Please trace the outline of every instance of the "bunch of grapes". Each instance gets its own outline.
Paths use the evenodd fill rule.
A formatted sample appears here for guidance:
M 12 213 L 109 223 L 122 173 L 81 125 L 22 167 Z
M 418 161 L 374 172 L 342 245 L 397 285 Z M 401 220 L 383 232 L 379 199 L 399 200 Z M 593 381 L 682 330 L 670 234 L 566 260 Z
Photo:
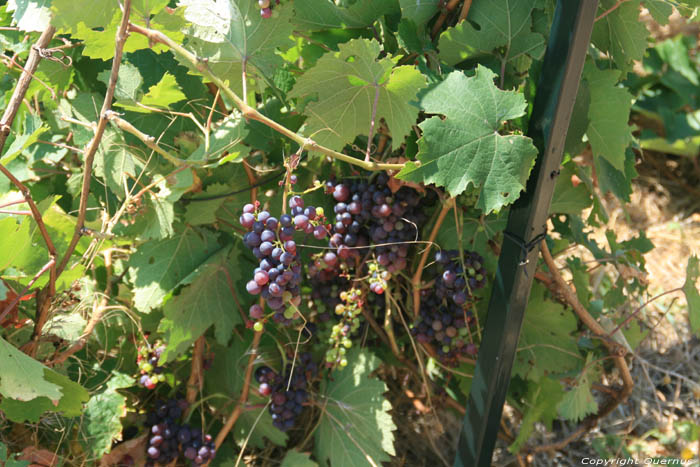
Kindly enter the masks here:
M 254 277 L 246 285 L 247 291 L 254 295 L 261 295 L 274 312 L 273 318 L 277 323 L 289 324 L 296 313 L 296 309 L 301 302 L 300 287 L 302 270 L 294 237 L 295 229 L 308 231 L 310 225 L 312 232 L 315 228 L 309 221 L 309 216 L 305 214 L 295 214 L 295 217 L 285 214 L 278 220 L 265 210 L 257 211 L 257 205 L 245 204 L 240 220 L 241 225 L 248 230 L 243 239 L 245 244 L 259 260 L 259 265 L 254 271 Z M 250 310 L 251 318 L 262 319 L 265 315 L 260 305 L 253 305 Z M 294 196 L 290 201 L 290 206 L 294 205 L 292 212 L 298 212 L 295 208 L 303 207 L 303 199 Z M 307 209 L 309 215 L 318 216 L 316 209 L 311 207 Z M 256 324 L 256 330 L 262 330 L 262 324 L 260 320 Z
M 317 319 L 322 322 L 328 321 L 331 317 L 337 305 L 341 303 L 340 296 L 341 292 L 350 288 L 350 281 L 344 277 L 339 275 L 337 270 L 330 271 L 326 269 L 319 270 L 315 264 L 311 264 L 308 268 L 311 290 L 309 297 L 309 309 L 315 311 Z
M 464 251 L 464 266 L 461 265 L 459 252 L 455 250 L 449 250 L 436 252 L 435 258 L 436 262 L 442 267 L 442 273 L 438 277 L 435 284 L 435 291 L 438 298 L 447 298 L 451 300 L 458 306 L 464 305 L 468 299 L 472 297 L 472 293 L 476 290 L 484 287 L 486 283 L 486 272 L 483 259 L 477 252 Z
M 378 263 L 392 273 L 405 269 L 411 241 L 415 240 L 418 233 L 417 226 L 425 222 L 426 218 L 420 207 L 421 198 L 418 192 L 411 188 L 403 186 L 395 193 L 390 190 L 388 174 L 380 173 L 370 182 L 349 180 L 338 183 L 326 182 L 326 192 L 332 194 L 336 202 L 334 209 L 336 218 L 330 240 L 330 246 L 336 249 L 339 257 L 344 258 L 364 254 L 365 249 L 356 247 L 365 247 L 370 244 L 375 247 L 374 251 Z
M 345 356 L 347 350 L 353 346 L 349 336 L 358 329 L 360 325 L 359 315 L 361 314 L 364 303 L 361 290 L 354 288 L 340 293 L 340 298 L 343 302 L 335 306 L 335 314 L 340 317 L 340 321 L 332 327 L 331 335 L 327 342 L 331 346 L 326 353 L 326 366 L 331 367 L 335 365 L 342 367 L 348 366 Z
M 371 291 L 379 295 L 381 295 L 387 288 L 387 281 L 391 279 L 391 273 L 385 269 L 376 261 L 371 261 L 367 263 L 369 278 L 369 287 Z
M 445 365 L 454 367 L 459 365 L 459 355 L 469 355 L 474 356 L 477 352 L 478 348 L 471 340 L 469 325 L 475 321 L 472 313 L 448 300 L 446 304 L 430 291 L 424 289 L 421 293 L 421 305 L 419 319 L 411 328 L 411 333 L 420 343 L 434 346 L 439 360 Z
M 309 398 L 307 390 L 308 381 L 316 376 L 318 368 L 314 362 L 310 353 L 302 353 L 298 355 L 298 360 L 295 364 L 292 373 L 292 363 L 287 364 L 284 374 L 279 374 L 267 366 L 259 367 L 255 373 L 256 380 L 259 384 L 259 393 L 265 396 L 270 396 L 271 400 L 269 411 L 273 421 L 273 425 L 282 431 L 289 431 L 295 424 L 296 419 L 303 411 L 303 405 Z
M 157 383 L 165 381 L 164 367 L 158 366 L 159 359 L 166 347 L 159 339 L 152 347 L 148 346 L 140 347 L 137 356 L 137 364 L 141 375 L 139 379 L 140 384 L 148 389 L 154 389 Z
M 272 16 L 271 5 L 271 0 L 258 0 L 259 7 L 261 8 L 260 15 L 261 13 L 262 18 L 267 19 L 268 19 Z M 276 0 L 276 4 L 279 4 L 279 0 Z
M 156 408 L 147 414 L 146 424 L 150 433 L 147 455 L 149 459 L 146 465 L 152 467 L 155 463 L 166 464 L 179 457 L 180 452 L 196 466 L 204 464 L 213 458 L 215 454 L 215 448 L 212 438 L 209 434 L 203 435 L 201 431 L 186 424 L 180 425 L 178 421 L 189 406 L 185 400 L 170 399 L 156 403 Z

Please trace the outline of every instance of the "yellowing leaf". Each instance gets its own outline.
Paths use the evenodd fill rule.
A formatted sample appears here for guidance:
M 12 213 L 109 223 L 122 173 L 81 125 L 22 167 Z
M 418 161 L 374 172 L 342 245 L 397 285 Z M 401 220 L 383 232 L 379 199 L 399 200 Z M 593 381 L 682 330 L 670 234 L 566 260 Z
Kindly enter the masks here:
M 166 72 L 161 80 L 155 85 L 150 87 L 148 93 L 143 98 L 141 103 L 148 106 L 163 107 L 167 107 L 173 103 L 186 99 L 185 95 L 181 90 L 175 78 L 172 74 Z

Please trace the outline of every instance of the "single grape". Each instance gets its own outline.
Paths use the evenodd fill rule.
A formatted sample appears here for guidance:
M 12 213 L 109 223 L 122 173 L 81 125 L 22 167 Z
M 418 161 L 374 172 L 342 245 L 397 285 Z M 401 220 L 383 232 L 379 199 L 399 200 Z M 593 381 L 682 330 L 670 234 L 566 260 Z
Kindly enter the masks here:
M 264 8 L 260 10 L 262 18 L 267 19 L 271 18 L 272 14 L 271 9 L 269 8 Z
M 249 315 L 251 319 L 257 320 L 262 319 L 264 315 L 264 311 L 262 307 L 258 304 L 255 304 L 250 307 L 249 311 Z

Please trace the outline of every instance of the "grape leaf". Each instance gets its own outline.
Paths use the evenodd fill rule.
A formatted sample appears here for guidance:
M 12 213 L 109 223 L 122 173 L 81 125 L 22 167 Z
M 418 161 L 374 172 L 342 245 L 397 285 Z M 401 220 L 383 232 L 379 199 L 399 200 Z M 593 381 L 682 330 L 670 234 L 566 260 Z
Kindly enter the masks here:
M 532 289 L 522 328 L 512 374 L 536 381 L 546 374 L 562 372 L 575 368 L 582 360 L 579 356 L 575 338 L 571 335 L 577 328 L 576 318 L 559 304 L 545 299 L 545 289 L 536 282 Z
M 318 467 L 317 463 L 310 459 L 310 454 L 306 453 L 302 453 L 294 449 L 287 450 L 287 452 L 282 462 L 280 467 Z
M 211 200 L 191 203 L 186 207 L 185 219 L 188 224 L 193 225 L 213 224 L 216 220 L 216 212 L 219 207 L 226 202 L 226 198 L 218 198 Z M 226 193 L 231 191 L 229 186 L 222 184 L 213 184 L 208 186 L 204 192 L 205 196 L 213 196 Z
M 169 238 L 175 233 L 173 225 L 175 215 L 174 212 L 174 202 L 166 197 L 151 195 L 145 198 L 144 208 L 145 212 L 138 220 L 138 225 L 140 228 L 140 235 L 143 239 L 150 240 L 159 240 Z
M 39 32 L 43 32 L 49 25 L 51 21 L 51 13 L 50 6 L 53 0 L 8 0 L 7 5 L 7 12 L 13 12 L 13 19 L 17 26 L 20 30 L 30 32 L 34 31 Z
M 333 371 L 333 378 L 326 387 L 319 402 L 322 407 L 322 413 L 315 435 L 316 444 L 314 454 L 324 464 L 328 462 L 335 467 L 357 466 L 370 464 L 377 465 L 390 460 L 389 456 L 395 454 L 393 432 L 396 428 L 389 413 L 391 405 L 382 395 L 388 390 L 383 381 L 369 377 L 380 363 L 379 359 L 365 350 L 354 349 L 347 354 L 348 367 Z
M 619 76 L 619 71 L 613 70 L 600 70 L 591 62 L 585 64 L 584 75 L 590 90 L 590 104 L 588 112 L 589 124 L 587 131 L 588 137 L 594 157 L 603 157 L 617 170 L 624 170 L 626 148 L 633 141 L 632 130 L 628 123 L 633 98 L 627 90 L 616 86 Z
M 160 81 L 155 85 L 150 87 L 148 91 L 143 97 L 141 103 L 148 106 L 167 107 L 186 98 L 185 94 L 181 90 L 175 78 L 172 74 L 166 72 Z
M 218 252 L 191 274 L 192 282 L 181 290 L 180 294 L 167 302 L 164 308 L 164 317 L 159 328 L 168 346 L 161 356 L 161 362 L 171 361 L 185 350 L 212 325 L 216 324 L 215 337 L 220 344 L 225 345 L 231 336 L 233 327 L 242 322 L 233 292 L 233 284 L 243 281 L 242 268 L 235 268 L 228 257 L 229 247 Z
M 186 33 L 189 37 L 188 46 L 193 49 L 199 58 L 206 60 L 211 71 L 221 78 L 226 79 L 237 89 L 241 88 L 242 62 L 246 61 L 249 74 L 256 69 L 269 79 L 273 76 L 275 69 L 283 66 L 283 59 L 275 53 L 279 49 L 285 49 L 294 45 L 290 38 L 293 28 L 291 23 L 292 13 L 292 6 L 288 4 L 274 6 L 272 18 L 262 18 L 257 3 L 249 0 L 182 0 L 181 5 L 184 9 L 184 17 L 193 24 Z
M 526 403 L 527 409 L 522 420 L 518 434 L 515 440 L 508 448 L 511 453 L 517 453 L 527 441 L 535 428 L 535 423 L 543 423 L 550 431 L 552 422 L 557 417 L 557 405 L 564 395 L 564 392 L 559 382 L 546 377 L 537 383 L 530 382 L 528 386 L 528 392 L 526 398 Z
M 248 359 L 240 357 L 248 354 L 252 340 L 252 332 L 247 331 L 242 338 L 234 338 L 229 347 L 214 345 L 213 350 L 216 355 L 208 376 L 205 380 L 205 388 L 211 393 L 223 393 L 237 399 L 242 389 Z M 288 437 L 286 433 L 274 427 L 272 419 L 267 407 L 259 409 L 243 411 L 232 430 L 235 441 L 241 446 L 249 436 L 248 445 L 259 448 L 266 448 L 271 442 L 276 445 L 282 446 L 286 444 Z M 269 401 L 269 397 L 263 397 L 255 390 L 251 388 L 249 395 L 249 404 L 257 404 L 264 405 Z M 275 344 L 266 332 L 262 337 L 259 351 L 264 354 L 267 348 L 272 348 L 276 353 Z M 221 406 L 225 402 L 222 398 Z
M 213 234 L 204 231 L 200 233 L 188 228 L 178 235 L 164 240 L 150 241 L 141 245 L 131 257 L 129 263 L 129 272 L 131 280 L 134 285 L 134 306 L 140 311 L 146 313 L 160 305 L 164 297 L 170 292 L 189 275 L 220 249 Z
M 424 133 L 419 142 L 419 152 L 417 157 L 421 165 L 409 162 L 396 177 L 418 183 L 433 183 L 446 188 L 453 197 L 465 191 L 470 183 L 480 190 L 476 206 L 487 213 L 501 208 L 517 199 L 524 186 L 537 151 L 529 138 L 518 135 L 500 135 L 497 131 L 504 121 L 521 116 L 525 113 L 526 104 L 522 94 L 500 90 L 493 84 L 494 73 L 481 65 L 476 70 L 475 76 L 469 78 L 459 71 L 451 72 L 446 79 L 423 94 L 420 103 L 427 113 L 442 113 L 447 118 L 433 117 L 419 124 Z
M 491 54 L 496 49 L 502 48 L 497 54 L 504 63 L 518 59 L 524 55 L 537 59 L 543 55 L 545 48 L 545 38 L 540 34 L 532 31 L 532 13 L 539 2 L 535 0 L 508 0 L 501 2 L 474 2 L 469 11 L 469 21 L 462 21 L 457 26 L 448 29 L 441 34 L 439 42 L 440 58 L 452 66 L 468 58 Z M 473 24 L 479 25 L 478 30 Z
M 221 121 L 214 127 L 209 136 L 208 146 L 205 140 L 192 154 L 189 159 L 195 161 L 202 161 L 219 158 L 227 153 L 235 159 L 242 155 L 247 155 L 247 148 L 241 144 L 242 140 L 247 136 L 249 131 L 247 126 L 240 113 L 233 112 Z
M 649 33 L 644 23 L 639 18 L 640 0 L 631 0 L 621 4 L 606 16 L 595 22 L 591 40 L 594 45 L 604 52 L 609 53 L 619 69 L 625 74 L 631 70 L 632 61 L 642 59 L 648 44 L 647 40 Z M 598 12 L 608 11 L 618 0 L 601 0 Z
M 5 397 L 22 401 L 29 401 L 38 397 L 46 397 L 53 400 L 60 400 L 62 396 L 62 388 L 57 384 L 53 384 L 45 379 L 45 371 L 50 373 L 49 369 L 16 348 L 0 337 L 0 394 Z
M 122 12 L 118 9 L 113 11 L 113 15 L 111 19 L 99 25 L 99 29 L 86 26 L 85 22 L 81 22 L 74 26 L 71 35 L 74 39 L 81 39 L 85 45 L 81 55 L 96 59 L 109 60 L 114 56 L 115 44 L 115 37 L 122 18 Z M 149 43 L 147 38 L 140 34 L 130 34 L 123 48 L 124 54 L 142 49 L 149 48 Z M 164 50 L 165 46 L 161 44 L 155 44 L 154 50 L 159 51 Z M 157 28 L 158 24 L 152 23 L 151 26 Z
M 669 17 L 673 11 L 673 5 L 667 0 L 643 0 L 643 3 L 653 17 L 656 22 L 662 25 L 669 23 Z
M 376 19 L 388 13 L 398 10 L 396 0 L 366 0 L 354 2 L 349 7 L 338 6 L 333 1 L 325 0 L 295 0 L 294 5 L 297 12 L 293 22 L 302 29 L 313 30 L 340 28 L 364 28 L 373 24 Z
M 117 389 L 126 388 L 134 384 L 134 379 L 124 374 L 114 372 L 103 391 L 92 396 L 86 405 L 83 413 L 84 417 L 81 429 L 80 441 L 83 446 L 94 458 L 98 458 L 110 450 L 114 439 L 118 438 L 122 430 L 121 417 L 126 414 L 126 397 L 118 393 Z
M 683 291 L 686 297 L 688 308 L 690 327 L 691 331 L 700 337 L 700 293 L 696 284 L 700 275 L 700 263 L 697 256 L 694 255 L 689 258 L 686 270 L 686 279 L 683 287 Z
M 143 79 L 137 67 L 127 62 L 120 65 L 117 82 L 115 89 L 115 98 L 121 100 L 129 100 L 133 101 L 138 100 Z M 106 69 L 97 75 L 97 79 L 108 86 L 111 74 L 111 69 Z
M 25 119 L 22 123 L 22 129 L 17 135 L 11 135 L 8 139 L 9 145 L 0 158 L 0 163 L 6 165 L 20 155 L 23 151 L 36 142 L 41 134 L 48 130 L 47 129 L 40 118 L 27 113 Z
M 438 11 L 438 9 L 441 4 L 441 0 L 399 0 L 402 16 L 402 18 L 408 19 L 414 22 L 418 26 L 422 26 L 432 18 Z
M 574 187 L 572 180 L 572 176 L 576 174 L 576 164 L 570 161 L 562 167 L 556 183 L 551 205 L 550 210 L 550 214 L 556 213 L 559 214 L 578 214 L 592 204 L 592 198 L 587 186 L 583 182 Z
M 583 370 L 576 379 L 574 387 L 565 393 L 562 399 L 557 405 L 560 415 L 565 419 L 576 422 L 583 419 L 586 415 L 597 412 L 598 405 L 591 392 L 591 388 L 594 381 L 597 381 L 600 371 L 598 365 L 594 363 L 594 357 L 593 353 L 588 353 Z
M 59 32 L 69 33 L 78 31 L 78 25 L 83 24 L 85 28 L 91 29 L 93 28 L 104 27 L 112 22 L 113 17 L 119 12 L 119 2 L 116 0 L 101 0 L 97 2 L 93 0 L 52 0 L 51 4 L 51 8 L 54 14 L 53 24 Z
M 624 171 L 617 170 L 606 158 L 598 158 L 594 159 L 595 170 L 600 191 L 603 194 L 611 192 L 620 199 L 630 203 L 632 191 L 632 181 L 638 174 L 635 168 L 636 162 L 636 156 L 632 148 L 628 147 L 625 152 Z
M 398 147 L 410 130 L 418 115 L 418 108 L 410 103 L 425 84 L 425 79 L 414 66 L 395 66 L 398 60 L 387 57 L 377 60 L 381 47 L 377 40 L 355 39 L 339 46 L 339 52 L 329 52 L 319 59 L 314 67 L 300 77 L 289 95 L 296 98 L 309 97 L 318 99 L 306 105 L 304 113 L 309 116 L 305 128 L 317 143 L 340 151 L 345 144 L 351 143 L 357 135 L 369 133 L 375 100 L 376 104 L 375 124 L 381 118 L 385 119 L 392 135 L 392 144 Z M 343 109 L 339 111 L 337 102 L 343 102 Z

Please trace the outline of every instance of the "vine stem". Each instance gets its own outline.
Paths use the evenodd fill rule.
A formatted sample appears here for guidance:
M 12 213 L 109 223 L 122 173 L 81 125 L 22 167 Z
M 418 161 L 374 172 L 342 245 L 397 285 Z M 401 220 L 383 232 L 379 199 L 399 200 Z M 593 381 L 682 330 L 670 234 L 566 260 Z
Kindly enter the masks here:
M 432 38 L 435 39 L 443 25 L 446 19 L 448 14 L 452 12 L 457 6 L 460 0 L 450 0 L 447 4 L 442 10 L 433 27 L 431 33 Z
M 164 44 L 189 63 L 210 80 L 225 94 L 232 100 L 241 112 L 243 117 L 248 120 L 252 119 L 265 125 L 295 142 L 306 150 L 318 152 L 330 157 L 362 168 L 370 171 L 393 170 L 401 170 L 405 164 L 396 164 L 369 162 L 352 157 L 318 144 L 314 140 L 295 133 L 284 126 L 265 116 L 255 109 L 247 104 L 217 76 L 211 72 L 206 63 L 188 50 L 159 31 L 142 27 L 134 24 L 129 24 L 129 31 L 144 35 L 152 42 Z
M 122 20 L 116 35 L 115 51 L 107 90 L 94 135 L 85 151 L 84 167 L 83 171 L 82 186 L 77 220 L 74 232 L 68 247 L 57 269 L 57 274 L 61 273 L 66 267 L 80 239 L 86 215 L 94 158 L 105 131 L 108 121 L 108 115 L 115 92 L 124 46 L 127 38 L 131 4 L 131 0 L 124 0 Z
M 433 243 L 442 224 L 447 214 L 454 203 L 454 198 L 449 198 L 444 202 L 431 232 L 425 249 L 422 254 L 418 265 L 412 278 L 414 313 L 414 317 L 418 317 L 420 308 L 420 289 L 422 274 L 424 268 Z
M 614 336 L 622 327 L 627 325 L 640 311 L 652 302 L 661 297 L 676 292 L 683 291 L 683 287 L 679 287 L 664 292 L 653 297 L 637 308 L 626 317 L 614 330 L 609 333 L 609 337 Z
M 472 4 L 472 0 L 465 0 L 460 13 L 459 19 L 458 21 L 460 22 L 466 19 L 468 15 L 468 13 Z
M 198 394 L 201 389 L 203 381 L 202 375 L 203 369 L 203 357 L 205 345 L 205 335 L 201 335 L 195 342 L 193 350 L 193 355 L 191 361 L 191 371 L 187 382 L 186 399 L 188 403 L 187 414 L 189 411 L 196 399 Z
M 550 272 L 554 283 L 564 300 L 568 303 L 585 326 L 600 338 L 608 350 L 619 372 L 623 382 L 623 388 L 610 397 L 601 407 L 598 412 L 585 419 L 574 432 L 559 441 L 534 447 L 530 452 L 539 452 L 557 450 L 561 449 L 595 426 L 599 420 L 614 410 L 622 400 L 626 399 L 632 391 L 634 383 L 624 356 L 627 350 L 607 337 L 606 331 L 588 312 L 579 301 L 575 293 L 563 278 L 548 248 L 545 239 L 541 244 L 541 255 Z
M 112 249 L 107 249 L 104 253 L 104 258 L 106 273 L 106 285 L 100 300 L 93 308 L 93 312 L 80 337 L 76 342 L 63 352 L 54 358 L 49 365 L 57 365 L 62 363 L 77 352 L 83 349 L 96 326 L 102 318 L 106 309 L 111 294 L 112 276 Z
M 39 51 L 47 46 L 52 39 L 56 29 L 50 25 L 41 35 L 31 50 L 22 72 L 0 122 L 0 155 L 11 130 L 11 126 L 14 121 L 40 62 L 42 58 Z M 49 235 L 41 214 L 31 195 L 30 190 L 1 163 L 0 170 L 22 194 L 24 200 L 28 205 L 49 253 L 49 274 L 48 293 L 46 297 L 51 298 L 55 294 L 56 268 L 56 261 L 57 253 L 54 245 Z M 46 271 L 42 269 L 34 278 L 31 284 Z M 40 309 L 38 302 L 36 309 Z
M 245 373 L 243 386 L 239 400 L 227 421 L 217 435 L 215 442 L 215 446 L 217 450 L 219 449 L 226 437 L 233 427 L 243 410 L 249 396 L 251 379 L 252 379 L 253 369 L 257 355 L 259 345 L 263 331 L 255 332 L 251 346 L 248 362 Z
M 595 23 L 596 22 L 604 18 L 611 13 L 621 6 L 624 3 L 629 0 L 617 0 L 617 2 L 610 8 L 597 17 L 595 19 Z

